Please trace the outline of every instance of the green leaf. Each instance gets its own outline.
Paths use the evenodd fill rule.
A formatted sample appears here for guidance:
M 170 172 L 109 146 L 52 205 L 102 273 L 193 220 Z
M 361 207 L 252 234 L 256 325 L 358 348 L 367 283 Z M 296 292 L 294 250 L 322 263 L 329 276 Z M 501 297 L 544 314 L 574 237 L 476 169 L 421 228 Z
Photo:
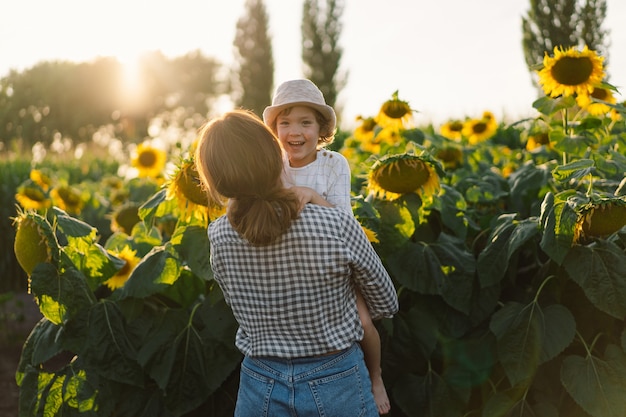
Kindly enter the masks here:
M 398 378 L 393 387 L 393 398 L 405 415 L 412 416 L 428 416 L 449 417 L 457 417 L 463 414 L 463 404 L 454 394 L 441 376 L 433 372 L 431 372 L 424 376 L 412 374 L 405 374 Z
M 551 131 L 549 135 L 551 143 L 552 143 L 554 148 L 558 151 L 573 155 L 581 156 L 584 155 L 590 146 L 597 144 L 596 139 L 586 136 L 571 136 L 562 134 L 558 136 L 555 135 L 556 131 Z
M 122 288 L 120 297 L 125 298 L 130 297 L 145 298 L 151 295 L 159 293 L 172 284 L 179 278 L 181 265 L 179 261 L 169 245 L 152 248 L 154 249 L 143 258 L 141 262 L 136 266 L 125 284 Z
M 80 313 L 86 311 L 95 301 L 95 296 L 87 284 L 84 275 L 72 267 L 60 273 L 53 265 L 42 263 L 35 267 L 31 276 L 31 288 L 32 292 L 37 298 L 40 310 L 45 317 L 55 324 L 60 324 Z
M 580 179 L 584 177 L 589 175 L 592 171 L 595 165 L 594 161 L 591 159 L 581 159 L 565 165 L 561 165 L 556 167 L 552 172 L 553 177 L 560 182 L 567 182 L 573 179 Z
M 199 277 L 188 269 L 182 267 L 178 279 L 172 283 L 172 285 L 164 287 L 161 294 L 177 303 L 177 305 L 183 308 L 191 306 L 196 301 L 200 295 L 205 293 L 206 281 Z
M 598 240 L 593 244 L 586 246 L 577 245 L 573 247 L 564 262 L 564 266 L 571 279 L 577 283 L 583 290 L 587 298 L 600 310 L 623 321 L 626 317 L 626 280 L 626 255 L 620 247 L 610 241 Z
M 84 238 L 94 241 L 97 233 L 97 229 L 82 221 L 72 217 L 62 210 L 53 206 L 52 210 L 57 222 L 59 229 L 63 231 L 63 233 L 69 237 Z
M 559 417 L 559 411 L 555 405 L 545 402 L 536 402 L 530 403 L 527 398 L 527 390 L 523 384 L 503 391 L 497 392 L 488 399 L 482 411 L 482 417 Z
M 156 193 L 146 202 L 139 208 L 138 212 L 139 216 L 142 220 L 148 224 L 152 224 L 155 216 L 158 216 L 164 214 L 160 209 L 162 204 L 166 202 L 167 189 L 163 188 Z
M 95 368 L 101 376 L 114 381 L 141 387 L 144 383 L 143 373 L 136 360 L 136 351 L 127 332 L 125 319 L 117 304 L 110 301 L 102 300 L 93 306 L 89 312 L 89 322 L 88 337 L 84 352 L 81 352 L 83 358 L 90 368 Z
M 443 191 L 433 203 L 430 208 L 437 210 L 441 213 L 441 218 L 444 225 L 456 236 L 463 239 L 467 236 L 467 230 L 469 221 L 465 213 L 467 209 L 467 204 L 462 195 L 462 194 L 455 189 L 443 183 L 441 187 Z
M 496 353 L 496 341 L 494 336 L 490 332 L 486 332 L 478 336 L 467 336 L 456 339 L 442 340 L 441 343 L 443 356 L 446 364 L 445 368 L 443 372 L 443 376 L 450 386 L 456 389 L 470 389 L 479 386 L 487 381 L 492 374 L 495 363 Z
M 595 417 L 623 417 L 626 413 L 626 380 L 624 376 L 626 372 L 626 356 L 623 350 L 616 346 L 611 344 L 606 347 L 604 359 L 590 354 L 585 357 L 570 355 L 565 358 L 561 370 L 561 382 L 570 395 L 586 412 Z
M 423 309 L 419 306 L 412 306 L 408 311 L 398 313 L 393 319 L 395 335 L 394 336 L 394 344 L 397 340 L 397 350 L 407 349 L 410 352 L 405 352 L 410 358 L 415 356 L 416 349 L 424 360 L 428 360 L 435 348 L 439 331 L 439 326 L 435 317 Z
M 556 304 L 543 308 L 534 300 L 528 304 L 513 302 L 508 303 L 493 315 L 491 319 L 490 328 L 498 340 L 498 356 L 511 385 L 530 380 L 540 365 L 555 357 L 571 343 L 575 335 L 576 325 L 574 318 L 566 307 Z
M 213 278 L 212 270 L 210 266 L 210 247 L 206 227 L 192 226 L 176 229 L 171 239 L 171 241 L 183 260 L 196 275 L 208 281 Z
M 478 257 L 477 264 L 477 269 L 480 282 L 482 288 L 488 287 L 498 284 L 505 274 L 509 267 L 516 267 L 516 265 L 511 265 L 510 261 L 513 254 L 539 233 L 540 229 L 536 218 L 527 219 L 520 221 L 516 221 L 517 214 L 507 214 L 499 216 L 496 226 L 491 234 L 487 245 L 481 252 Z
M 553 260 L 559 265 L 561 265 L 571 248 L 574 240 L 574 233 L 578 216 L 575 210 L 567 201 L 560 198 L 556 199 L 554 195 L 548 193 L 545 197 L 542 205 L 541 222 L 542 220 L 543 235 L 540 244 L 541 249 Z
M 468 313 L 470 308 L 473 281 L 475 270 L 475 263 L 473 255 L 466 250 L 463 244 L 449 235 L 441 233 L 437 242 L 431 244 L 407 242 L 388 258 L 388 268 L 391 275 L 402 285 L 413 291 L 423 294 L 436 295 L 441 295 L 450 306 L 462 312 Z

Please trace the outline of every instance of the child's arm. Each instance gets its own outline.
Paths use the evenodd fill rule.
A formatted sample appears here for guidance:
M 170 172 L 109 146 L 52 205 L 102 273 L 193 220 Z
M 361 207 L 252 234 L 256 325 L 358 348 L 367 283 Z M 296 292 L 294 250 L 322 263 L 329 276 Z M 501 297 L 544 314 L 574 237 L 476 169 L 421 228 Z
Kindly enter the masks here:
M 310 203 L 319 205 L 327 207 L 333 207 L 333 205 L 324 199 L 321 195 L 311 188 L 307 187 L 299 186 L 294 186 L 290 188 L 295 192 L 298 197 L 300 201 L 300 208 L 302 209 L 306 203 Z

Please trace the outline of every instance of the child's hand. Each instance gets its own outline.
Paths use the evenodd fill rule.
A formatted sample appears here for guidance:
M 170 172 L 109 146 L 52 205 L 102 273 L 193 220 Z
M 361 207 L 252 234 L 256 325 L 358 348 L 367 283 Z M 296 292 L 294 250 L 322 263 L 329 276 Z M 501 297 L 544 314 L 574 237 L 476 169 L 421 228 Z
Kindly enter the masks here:
M 291 189 L 295 192 L 299 199 L 300 203 L 300 210 L 304 208 L 305 204 L 310 203 L 328 207 L 332 207 L 332 204 L 329 203 L 314 190 L 312 188 L 300 186 L 293 186 Z

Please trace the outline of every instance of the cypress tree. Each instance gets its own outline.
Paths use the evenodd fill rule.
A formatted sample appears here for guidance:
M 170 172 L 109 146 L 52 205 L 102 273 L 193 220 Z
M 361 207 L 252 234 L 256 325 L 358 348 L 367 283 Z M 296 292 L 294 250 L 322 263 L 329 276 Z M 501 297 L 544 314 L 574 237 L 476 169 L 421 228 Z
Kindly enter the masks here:
M 320 7 L 319 0 L 305 0 L 303 6 L 303 14 L 301 27 L 302 35 L 302 56 L 304 67 L 304 75 L 318 86 L 322 92 L 328 105 L 335 107 L 339 90 L 345 86 L 346 78 L 338 73 L 343 51 L 339 43 L 342 28 L 341 19 L 344 5 L 341 0 L 327 0 L 323 8 Z
M 274 63 L 272 51 L 271 39 L 268 32 L 268 16 L 263 0 L 246 0 L 244 14 L 237 22 L 234 44 L 237 51 L 238 65 L 238 85 L 239 96 L 235 101 L 237 106 L 250 110 L 260 116 L 264 108 L 271 103 L 271 96 L 273 89 Z

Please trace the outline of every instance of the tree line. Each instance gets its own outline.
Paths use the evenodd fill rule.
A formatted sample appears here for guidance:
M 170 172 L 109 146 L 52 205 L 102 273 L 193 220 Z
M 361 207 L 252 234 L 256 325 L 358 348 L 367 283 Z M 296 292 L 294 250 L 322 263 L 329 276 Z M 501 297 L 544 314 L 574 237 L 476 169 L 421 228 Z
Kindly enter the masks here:
M 211 111 L 214 101 L 221 95 L 229 95 L 235 106 L 249 109 L 260 115 L 270 102 L 274 87 L 274 63 L 271 37 L 269 33 L 269 17 L 263 0 L 246 0 L 243 14 L 237 22 L 235 40 L 235 68 L 227 68 L 220 62 L 197 51 L 170 60 L 159 52 L 145 53 L 139 64 L 139 74 L 145 89 L 132 95 L 129 87 L 124 85 L 124 67 L 114 58 L 102 58 L 86 63 L 59 61 L 41 62 L 22 72 L 13 70 L 0 80 L 0 150 L 17 141 L 26 149 L 38 142 L 49 144 L 60 135 L 81 142 L 87 141 L 99 126 L 113 124 L 120 139 L 140 142 L 146 135 L 149 120 L 163 112 L 178 108 L 205 116 Z M 606 0 L 530 0 L 528 13 L 521 20 L 522 46 L 531 77 L 540 57 L 552 52 L 554 46 L 587 46 L 598 51 L 607 59 L 609 32 L 602 27 L 607 11 Z M 301 36 L 303 76 L 312 80 L 322 91 L 328 104 L 335 107 L 339 93 L 347 81 L 347 72 L 339 72 L 343 50 L 340 41 L 345 0 L 304 0 L 302 9 Z

